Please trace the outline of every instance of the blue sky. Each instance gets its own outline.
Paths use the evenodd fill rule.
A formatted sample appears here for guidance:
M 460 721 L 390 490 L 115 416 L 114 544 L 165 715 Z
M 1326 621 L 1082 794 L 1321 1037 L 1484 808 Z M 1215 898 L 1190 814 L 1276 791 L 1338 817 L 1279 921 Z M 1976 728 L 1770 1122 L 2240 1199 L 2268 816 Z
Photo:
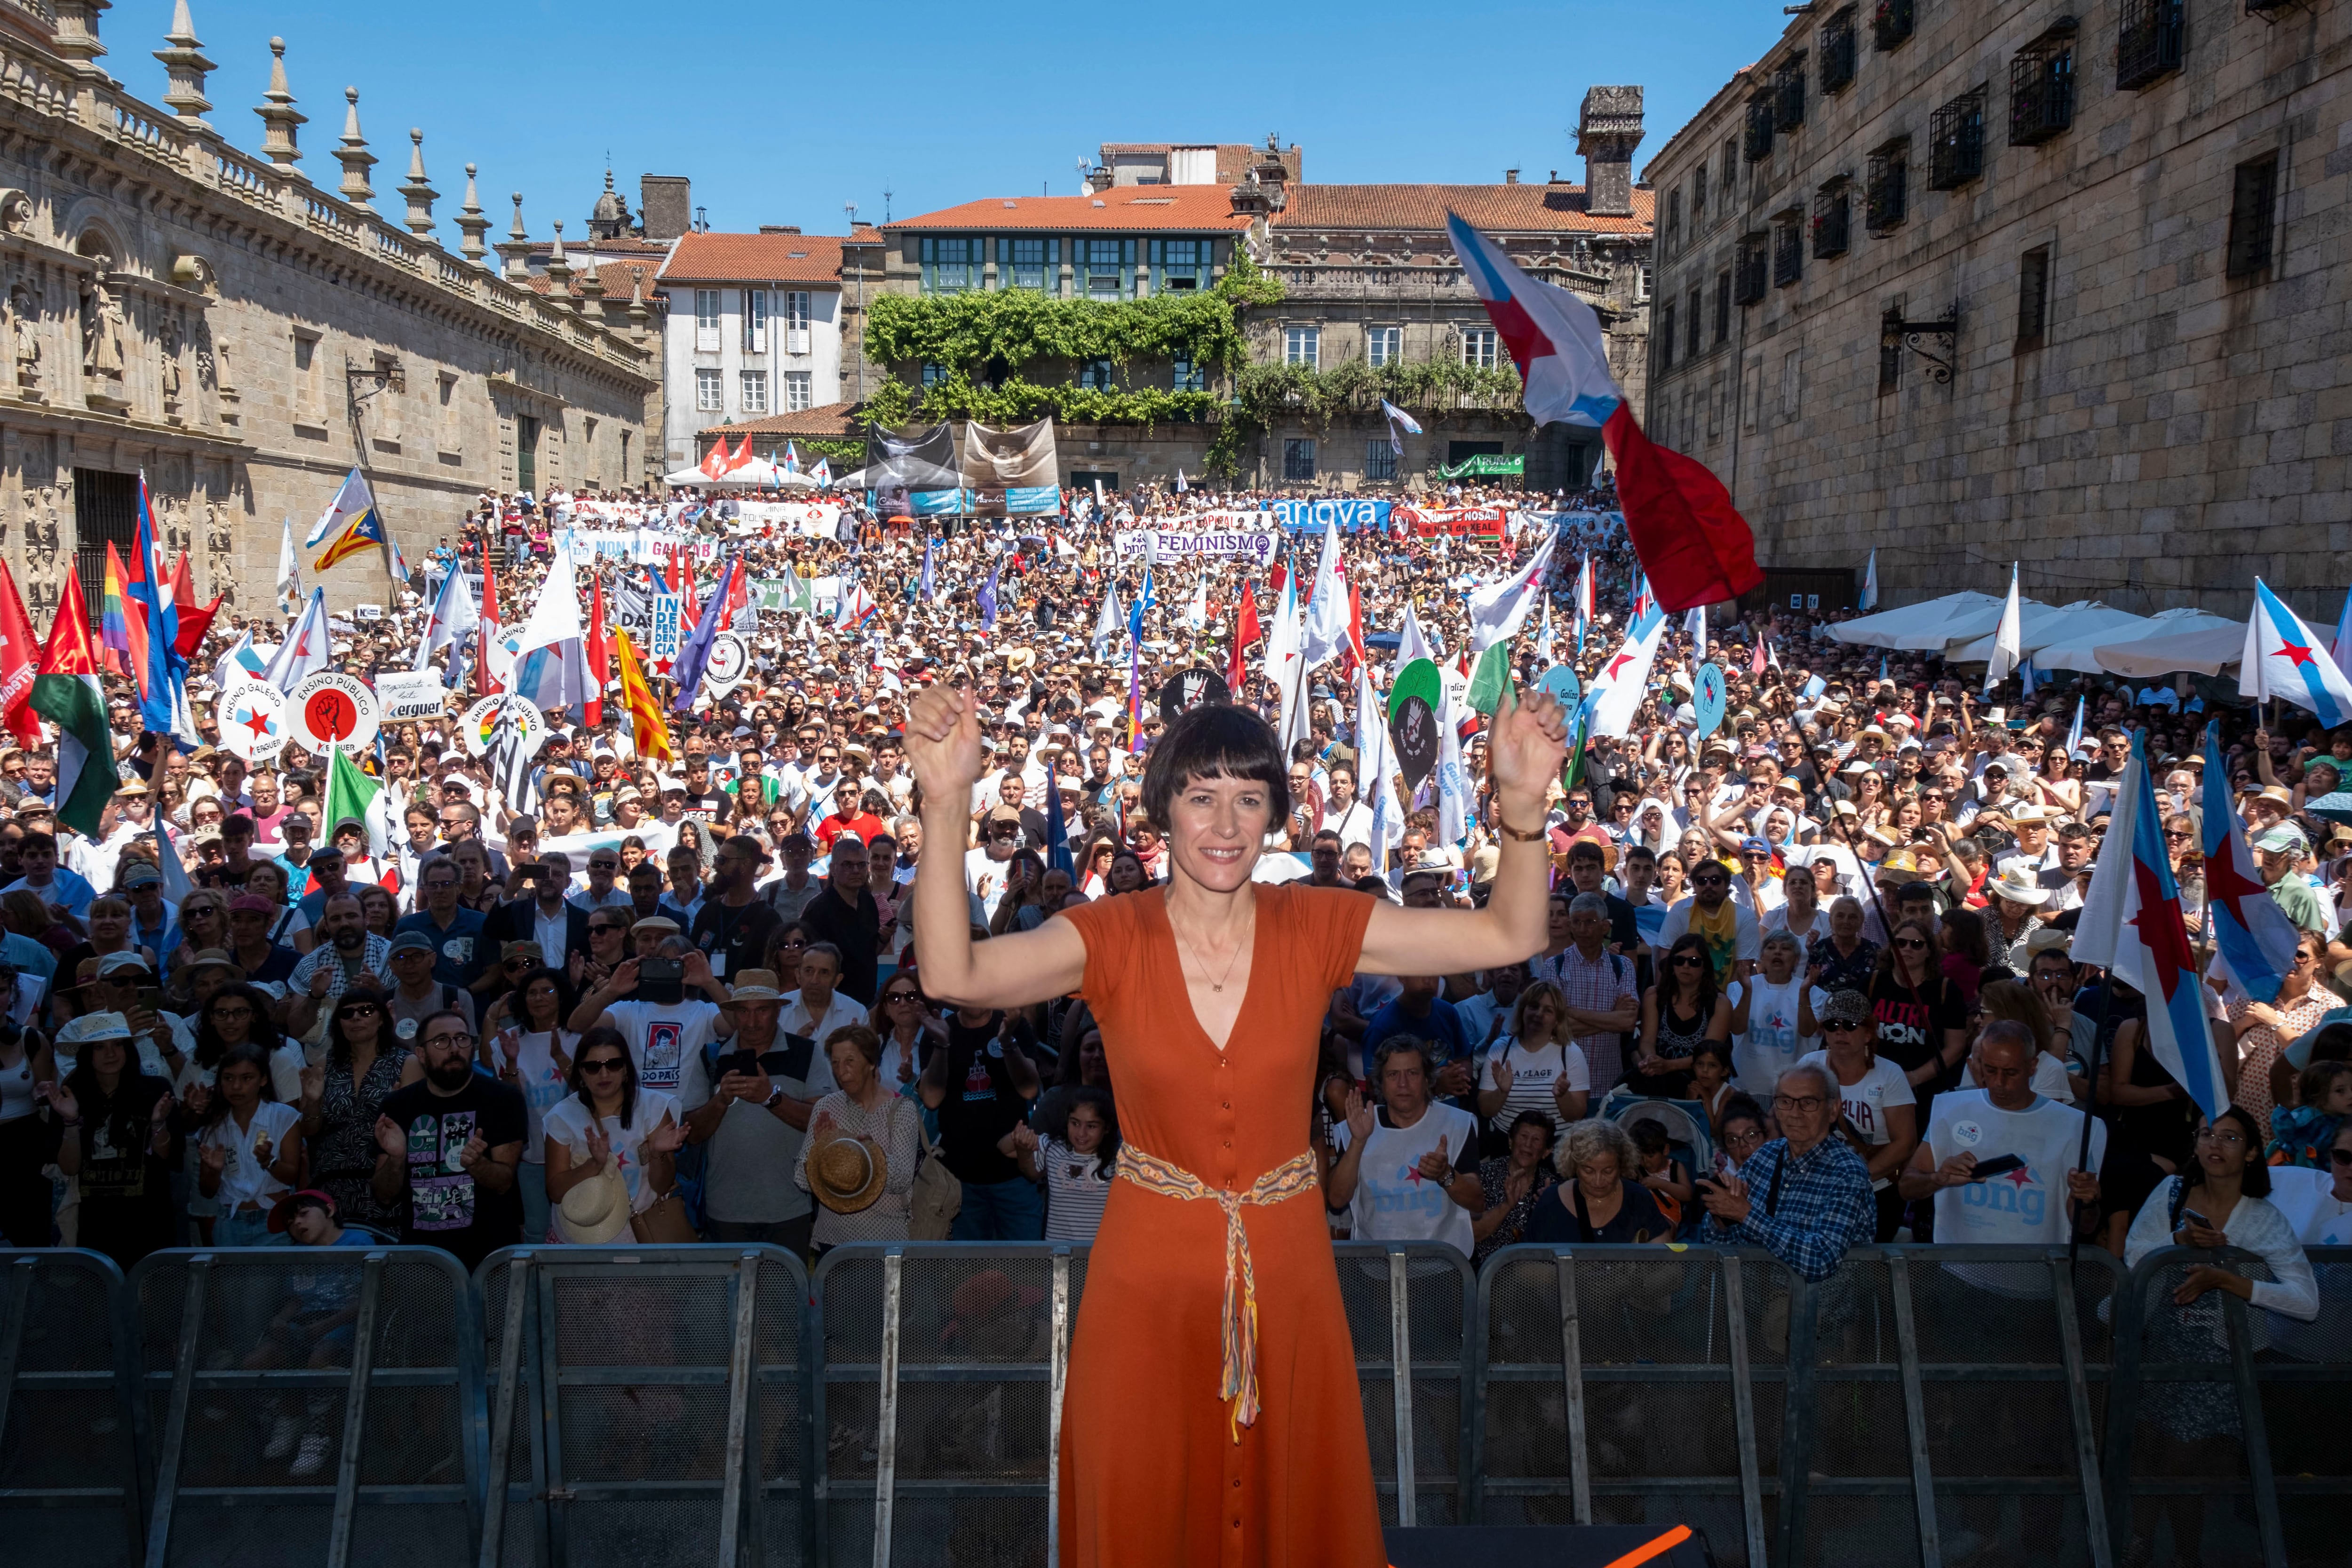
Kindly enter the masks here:
M 521 189 L 530 234 L 543 240 L 556 216 L 576 236 L 600 187 L 606 152 L 634 209 L 640 173 L 688 174 L 715 229 L 793 222 L 814 233 L 843 233 L 847 200 L 866 218 L 897 217 L 986 196 L 1077 190 L 1076 161 L 1106 141 L 1261 141 L 1269 131 L 1303 146 L 1309 181 L 1494 181 L 1507 168 L 1581 179 L 1571 131 L 1586 87 L 1638 82 L 1647 89 L 1644 160 L 1786 26 L 1774 0 L 1656 0 L 1460 8 L 1400 3 L 1054 6 L 1025 12 L 910 1 L 859 14 L 711 0 L 672 7 L 598 0 L 410 0 L 397 6 L 261 0 L 192 0 L 195 29 L 212 60 L 210 118 L 237 147 L 257 151 L 271 35 L 284 36 L 310 177 L 332 189 L 347 83 L 358 87 L 380 212 L 398 216 L 412 125 L 421 127 L 446 244 L 471 160 L 499 238 L 512 217 L 507 192 Z M 160 101 L 165 73 L 150 56 L 170 24 L 171 0 L 119 0 L 102 17 L 107 68 L 148 102 Z

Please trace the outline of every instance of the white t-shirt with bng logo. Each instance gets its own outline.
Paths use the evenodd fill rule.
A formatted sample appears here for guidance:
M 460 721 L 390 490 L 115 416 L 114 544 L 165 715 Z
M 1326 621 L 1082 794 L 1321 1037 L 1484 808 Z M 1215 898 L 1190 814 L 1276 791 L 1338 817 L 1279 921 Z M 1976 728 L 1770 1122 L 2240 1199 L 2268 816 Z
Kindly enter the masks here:
M 2073 1227 L 2066 1174 L 2079 1168 L 2097 1172 L 2104 1163 L 2107 1130 L 2103 1122 L 2093 1122 L 2089 1164 L 2081 1161 L 2084 1113 L 2039 1095 L 2022 1110 L 2007 1110 L 1994 1105 L 1984 1089 L 1958 1089 L 1936 1097 L 1925 1141 L 1936 1165 L 1965 1152 L 1981 1163 L 2011 1154 L 2025 1162 L 2014 1170 L 1979 1181 L 1939 1189 L 1935 1195 L 1935 1241 L 1939 1245 L 2049 1246 L 2064 1244 Z M 1987 1290 L 2023 1298 L 2047 1298 L 2051 1288 L 2050 1273 L 2043 1265 L 1946 1264 L 1952 1275 Z
M 1419 1162 L 1444 1139 L 1447 1160 L 1455 1174 L 1476 1173 L 1478 1126 L 1471 1113 L 1442 1102 L 1430 1104 L 1412 1128 L 1391 1126 L 1386 1107 L 1378 1108 L 1374 1127 L 1359 1165 L 1358 1180 L 1347 1211 L 1352 1237 L 1359 1240 L 1444 1241 L 1469 1257 L 1475 1241 L 1469 1213 L 1453 1200 L 1444 1181 L 1433 1181 L 1420 1173 Z M 1343 1120 L 1332 1127 L 1334 1153 L 1346 1153 L 1351 1131 Z

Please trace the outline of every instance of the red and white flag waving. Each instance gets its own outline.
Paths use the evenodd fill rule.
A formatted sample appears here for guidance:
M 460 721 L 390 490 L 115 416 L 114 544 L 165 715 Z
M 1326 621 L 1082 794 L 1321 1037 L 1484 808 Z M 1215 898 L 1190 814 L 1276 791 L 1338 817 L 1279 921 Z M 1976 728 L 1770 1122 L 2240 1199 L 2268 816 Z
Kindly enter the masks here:
M 1598 313 L 1572 292 L 1533 279 L 1460 216 L 1449 214 L 1449 233 L 1465 271 L 1523 378 L 1523 403 L 1537 426 L 1559 421 L 1599 428 L 1617 466 L 1618 489 L 1629 533 L 1660 607 L 1670 613 L 1734 598 L 1762 584 L 1751 531 L 1720 482 L 1701 463 L 1650 441 L 1641 430 L 1611 372 Z

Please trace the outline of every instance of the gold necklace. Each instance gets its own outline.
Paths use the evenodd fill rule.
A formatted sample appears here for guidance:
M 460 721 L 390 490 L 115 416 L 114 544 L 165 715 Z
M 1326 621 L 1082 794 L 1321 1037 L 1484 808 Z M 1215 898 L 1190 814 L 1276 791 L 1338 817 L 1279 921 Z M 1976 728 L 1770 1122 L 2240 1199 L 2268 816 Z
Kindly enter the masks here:
M 1248 945 L 1255 930 L 1255 916 L 1253 912 L 1249 931 L 1239 941 L 1222 977 L 1212 983 L 1213 993 L 1221 994 L 1237 963 L 1241 952 Z M 1201 969 L 1203 978 L 1207 978 L 1205 963 L 1191 952 L 1190 946 L 1171 920 L 1171 928 L 1180 948 L 1180 957 L 1190 957 L 1192 963 Z

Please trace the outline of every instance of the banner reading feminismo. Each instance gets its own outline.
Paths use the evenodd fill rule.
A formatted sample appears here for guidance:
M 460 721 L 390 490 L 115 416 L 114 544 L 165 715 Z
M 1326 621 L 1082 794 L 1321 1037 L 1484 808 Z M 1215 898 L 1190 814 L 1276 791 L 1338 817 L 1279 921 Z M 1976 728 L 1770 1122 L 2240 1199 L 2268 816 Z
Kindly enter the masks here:
M 1279 535 L 1267 531 L 1176 531 L 1148 530 L 1126 530 L 1117 533 L 1117 550 L 1122 556 L 1248 555 L 1263 567 L 1271 562 L 1279 547 Z

